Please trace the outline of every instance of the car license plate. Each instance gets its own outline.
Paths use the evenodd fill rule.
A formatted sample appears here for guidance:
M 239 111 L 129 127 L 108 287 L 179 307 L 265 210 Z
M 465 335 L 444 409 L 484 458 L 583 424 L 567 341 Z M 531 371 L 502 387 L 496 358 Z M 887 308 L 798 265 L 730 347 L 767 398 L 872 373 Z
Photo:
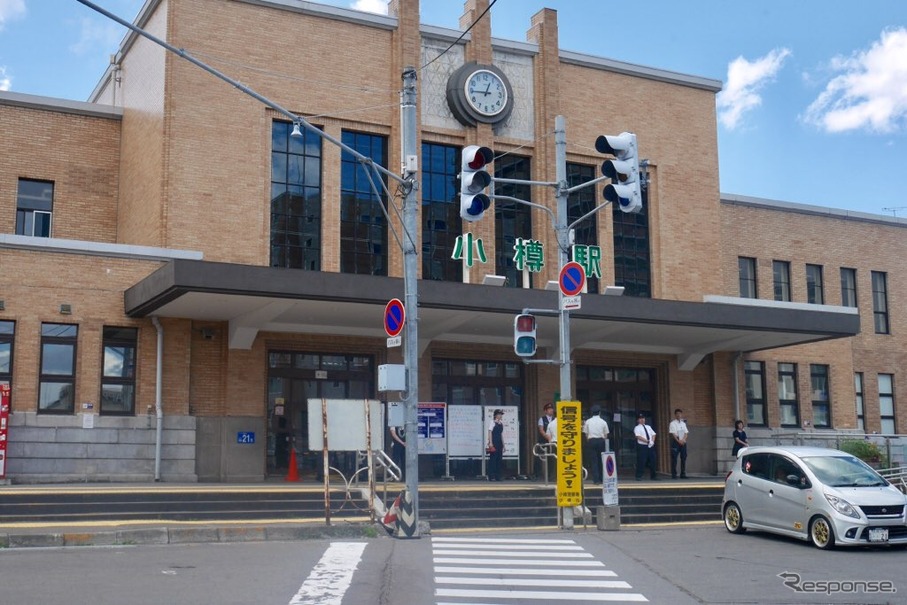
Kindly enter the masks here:
M 889 533 L 888 528 L 870 528 L 868 534 L 868 540 L 871 542 L 887 542 L 889 538 Z

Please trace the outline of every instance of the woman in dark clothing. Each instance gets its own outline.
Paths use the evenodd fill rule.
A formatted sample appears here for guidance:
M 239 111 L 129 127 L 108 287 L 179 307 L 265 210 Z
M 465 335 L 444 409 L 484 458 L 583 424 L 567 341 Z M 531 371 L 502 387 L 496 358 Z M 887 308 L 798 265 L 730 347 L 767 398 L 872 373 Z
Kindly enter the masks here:
M 503 421 L 502 423 L 503 410 L 497 408 L 493 413 L 493 419 L 488 428 L 488 442 L 487 446 L 489 454 L 487 474 L 489 481 L 501 481 L 501 473 L 502 459 L 504 450 L 503 431 Z
M 733 457 L 736 458 L 739 450 L 745 447 L 748 447 L 748 443 L 743 421 L 737 420 L 735 423 L 735 429 L 733 433 L 734 442 L 732 452 Z

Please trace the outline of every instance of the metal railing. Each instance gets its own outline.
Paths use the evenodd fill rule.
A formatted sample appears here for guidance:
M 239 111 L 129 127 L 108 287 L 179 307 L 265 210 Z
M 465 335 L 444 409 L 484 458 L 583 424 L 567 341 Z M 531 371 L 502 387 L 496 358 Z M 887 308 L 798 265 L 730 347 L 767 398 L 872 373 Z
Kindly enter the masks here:
M 880 469 L 876 471 L 901 491 L 907 494 L 907 467 L 902 466 L 886 469 Z

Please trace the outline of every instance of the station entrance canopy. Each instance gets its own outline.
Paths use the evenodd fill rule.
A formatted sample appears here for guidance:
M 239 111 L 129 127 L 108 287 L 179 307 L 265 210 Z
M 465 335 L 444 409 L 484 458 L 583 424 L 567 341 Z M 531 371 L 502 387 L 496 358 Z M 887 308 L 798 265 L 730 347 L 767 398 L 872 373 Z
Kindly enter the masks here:
M 229 323 L 229 348 L 248 350 L 259 332 L 323 334 L 386 338 L 382 314 L 389 299 L 402 297 L 405 288 L 401 278 L 321 272 L 178 259 L 173 260 L 125 291 L 125 312 L 132 317 L 154 316 Z M 859 310 L 853 308 L 706 295 L 703 302 L 678 301 L 583 294 L 581 310 L 571 311 L 571 345 L 576 349 L 677 355 L 679 368 L 690 371 L 708 354 L 718 352 L 749 352 L 853 336 L 860 332 Z M 513 317 L 525 308 L 557 309 L 557 292 L 423 280 L 419 281 L 419 355 L 434 341 L 512 346 Z M 538 345 L 553 351 L 558 347 L 558 318 L 539 316 Z

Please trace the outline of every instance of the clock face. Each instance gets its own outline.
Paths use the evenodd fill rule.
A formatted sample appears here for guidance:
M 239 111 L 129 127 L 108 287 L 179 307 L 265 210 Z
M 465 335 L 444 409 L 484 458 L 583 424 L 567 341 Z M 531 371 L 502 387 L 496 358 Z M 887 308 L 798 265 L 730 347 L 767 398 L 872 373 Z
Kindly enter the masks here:
M 507 88 L 501 78 L 493 72 L 485 69 L 480 69 L 471 73 L 465 83 L 465 94 L 467 103 L 477 112 L 485 116 L 496 116 L 506 109 L 508 102 L 508 93 Z

